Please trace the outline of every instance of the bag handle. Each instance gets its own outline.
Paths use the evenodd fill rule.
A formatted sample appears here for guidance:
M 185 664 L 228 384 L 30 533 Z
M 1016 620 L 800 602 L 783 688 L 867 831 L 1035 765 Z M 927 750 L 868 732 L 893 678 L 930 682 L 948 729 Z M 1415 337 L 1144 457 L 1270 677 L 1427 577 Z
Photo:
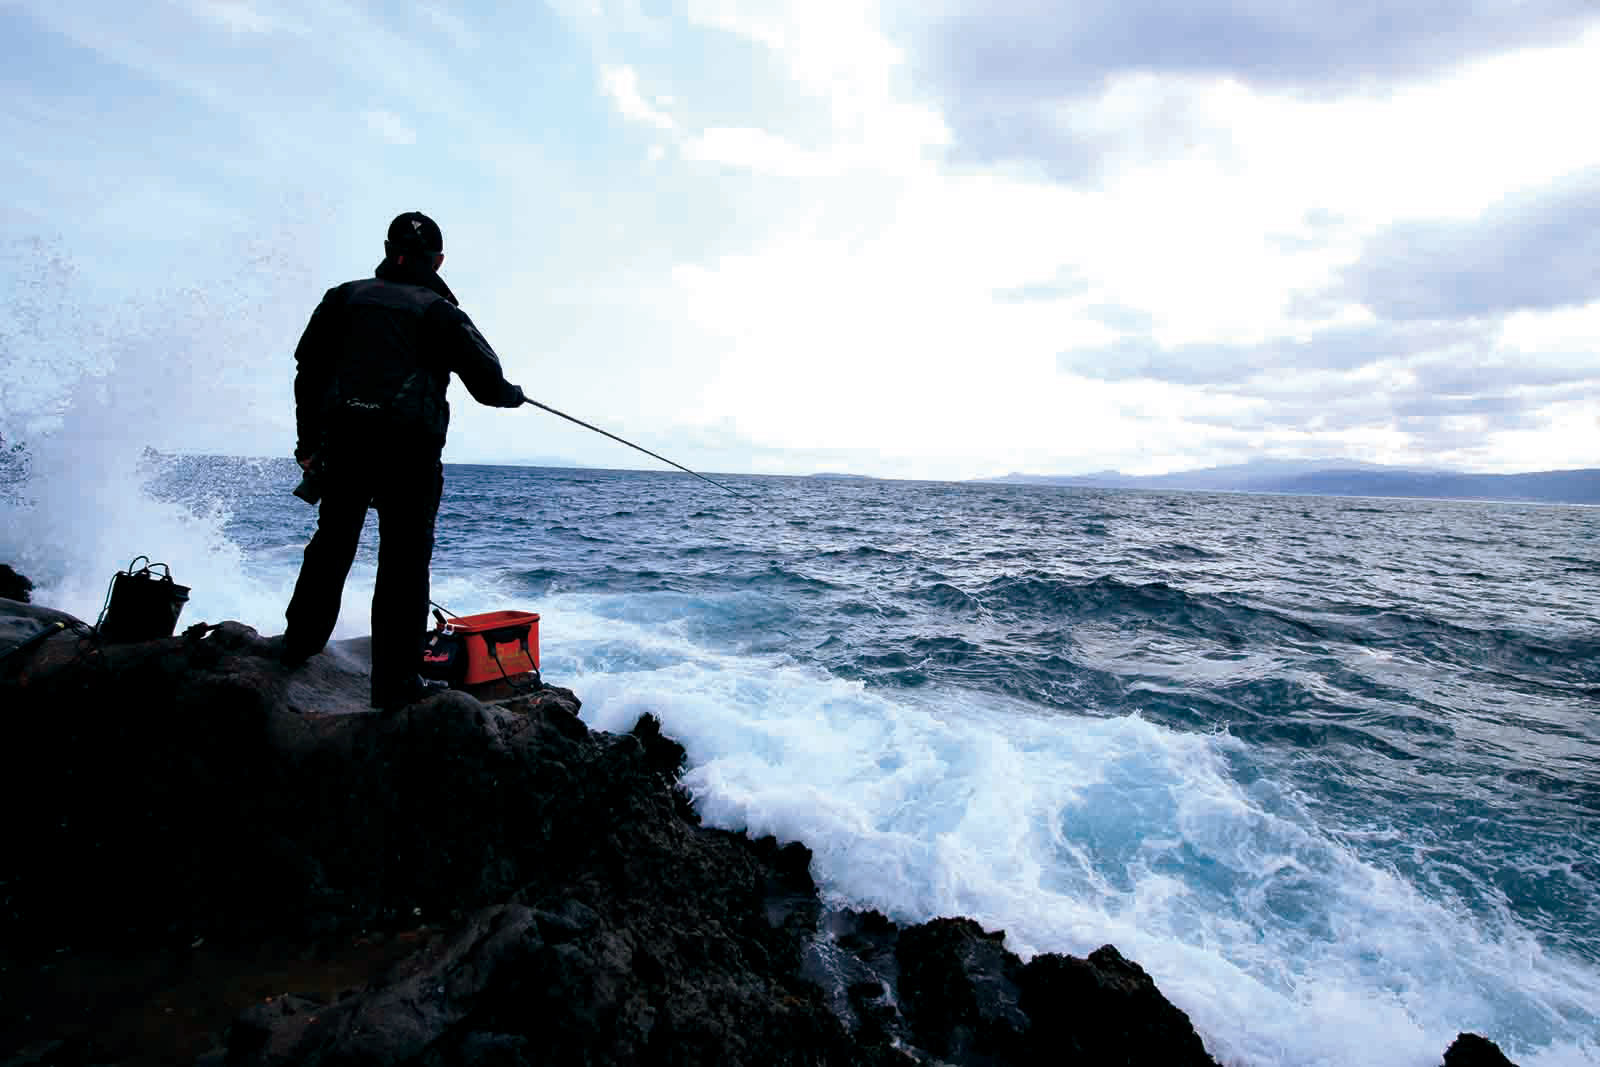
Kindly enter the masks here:
M 154 569 L 159 567 L 164 572 L 160 579 L 169 583 L 173 581 L 168 564 L 164 563 L 153 563 L 147 555 L 140 555 L 131 560 L 125 573 L 130 577 L 135 577 L 141 575 L 148 575 L 155 579 Z M 145 562 L 145 567 L 136 571 L 135 567 L 141 559 Z
M 531 666 L 531 651 L 528 645 L 527 633 L 525 629 L 519 642 L 522 651 L 528 655 L 530 662 L 531 681 L 510 678 L 498 654 L 498 642 L 489 639 L 498 634 L 504 634 L 505 631 L 486 632 L 482 635 L 489 655 L 501 672 L 502 678 L 512 689 L 514 693 L 521 694 L 544 688 L 538 667 Z

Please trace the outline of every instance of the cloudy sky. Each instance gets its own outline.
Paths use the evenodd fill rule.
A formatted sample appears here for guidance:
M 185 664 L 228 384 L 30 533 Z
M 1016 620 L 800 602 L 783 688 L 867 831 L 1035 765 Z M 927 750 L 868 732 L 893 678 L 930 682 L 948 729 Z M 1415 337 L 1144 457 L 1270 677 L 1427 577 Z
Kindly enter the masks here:
M 1151 473 L 1263 457 L 1327 457 L 1504 471 L 1600 466 L 1600 151 L 1591 113 L 1600 93 L 1600 9 L 1590 0 L 1353 4 L 1322 0 L 920 0 L 906 3 L 595 0 L 482 4 L 237 0 L 0 0 L 0 158 L 4 161 L 0 429 L 25 438 L 70 404 L 62 368 L 102 388 L 105 415 L 165 448 L 282 456 L 292 449 L 292 347 L 325 288 L 372 270 L 389 217 L 418 208 L 440 220 L 446 239 L 445 275 L 518 383 L 539 399 L 705 470 L 962 478 L 1014 471 Z M 650 466 L 648 459 L 540 412 L 477 409 L 458 385 L 449 460 Z

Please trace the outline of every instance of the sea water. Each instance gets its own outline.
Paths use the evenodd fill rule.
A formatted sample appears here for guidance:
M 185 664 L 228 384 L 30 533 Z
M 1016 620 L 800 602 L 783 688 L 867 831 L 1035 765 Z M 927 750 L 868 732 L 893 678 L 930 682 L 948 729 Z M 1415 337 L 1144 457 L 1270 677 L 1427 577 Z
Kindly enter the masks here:
M 1434 1066 L 1458 1030 L 1483 1032 L 1525 1066 L 1600 1063 L 1600 571 L 1595 509 L 1491 503 L 1112 491 L 997 485 L 726 476 L 739 498 L 677 473 L 448 466 L 432 572 L 434 599 L 458 614 L 517 607 L 541 613 L 545 679 L 578 691 L 591 726 L 622 731 L 650 711 L 689 749 L 686 784 L 709 824 L 805 841 L 826 900 L 911 922 L 960 913 L 1005 932 L 1014 951 L 1086 953 L 1108 941 L 1146 968 L 1225 1064 Z M 93 620 L 112 572 L 137 553 L 165 562 L 192 593 L 181 623 L 235 619 L 276 634 L 316 512 L 289 495 L 298 473 L 290 461 L 146 456 L 108 472 L 45 448 L 8 495 L 0 557 L 39 582 L 36 599 Z M 372 523 L 348 584 L 337 636 L 367 634 L 377 541 Z

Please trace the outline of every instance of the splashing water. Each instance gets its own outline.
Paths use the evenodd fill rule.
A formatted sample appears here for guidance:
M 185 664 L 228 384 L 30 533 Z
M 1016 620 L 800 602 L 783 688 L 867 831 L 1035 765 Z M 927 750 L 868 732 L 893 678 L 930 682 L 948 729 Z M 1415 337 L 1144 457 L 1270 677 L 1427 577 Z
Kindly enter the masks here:
M 192 493 L 182 502 L 155 497 L 146 487 L 170 459 L 152 449 L 179 446 L 198 436 L 225 441 L 263 439 L 290 417 L 288 350 L 292 350 L 303 282 L 269 254 L 244 255 L 245 270 L 229 266 L 229 284 L 166 288 L 137 297 L 119 296 L 85 277 L 66 256 L 37 238 L 9 246 L 5 266 L 9 292 L 0 326 L 0 443 L 6 458 L 0 473 L 0 557 L 34 579 L 37 599 L 91 621 L 98 616 L 111 576 L 139 554 L 172 565 L 175 580 L 193 589 L 186 618 L 256 617 L 267 603 L 283 604 L 287 596 L 284 578 L 251 577 L 243 556 L 225 532 L 235 487 L 219 484 L 212 493 Z

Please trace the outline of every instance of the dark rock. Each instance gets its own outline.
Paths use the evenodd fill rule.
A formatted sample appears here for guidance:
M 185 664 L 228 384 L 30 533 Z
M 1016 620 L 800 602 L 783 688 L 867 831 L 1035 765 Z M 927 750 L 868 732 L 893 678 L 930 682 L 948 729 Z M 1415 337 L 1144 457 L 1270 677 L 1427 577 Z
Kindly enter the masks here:
M 1185 1014 L 1163 997 L 1147 974 L 1107 945 L 1084 959 L 1043 954 L 1026 964 L 1005 948 L 1005 934 L 987 930 L 967 918 L 942 918 L 902 929 L 876 912 L 839 912 L 824 919 L 825 938 L 806 962 L 810 975 L 831 977 L 843 989 L 828 1002 L 863 1045 L 905 1050 L 924 1061 L 985 1067 L 991 1064 L 1134 1064 L 1215 1065 Z
M 66 633 L 51 638 L 0 683 L 10 733 L 0 758 L 0 800 L 13 815 L 0 864 L 0 974 L 11 1017 L 0 1026 L 0 1061 L 43 1047 L 94 1049 L 100 1063 L 127 1059 L 248 1065 L 317 1063 L 529 1065 L 555 1063 L 751 1064 L 1026 1063 L 1060 1062 L 1210 1063 L 1188 1023 L 1138 968 L 1107 948 L 1084 960 L 1042 956 L 1024 967 L 1002 938 L 960 918 L 901 929 L 879 913 L 823 913 L 805 845 L 701 827 L 679 783 L 685 751 L 648 715 L 624 736 L 589 731 L 571 692 L 548 686 L 492 704 L 452 691 L 389 715 L 364 712 L 365 679 L 337 647 L 289 672 L 271 642 L 233 622 L 171 638 L 103 647 Z M 170 1021 L 170 989 L 196 966 L 196 945 L 236 969 L 184 987 L 219 1003 L 180 1034 Z M 128 990 L 115 971 L 133 958 L 149 962 L 147 1003 L 112 1008 L 88 992 L 68 995 L 67 971 Z M 261 984 L 294 969 L 281 960 L 304 960 L 330 987 Z
M 1446 1051 L 1443 1058 L 1443 1067 L 1516 1067 L 1493 1041 L 1475 1033 L 1462 1032 Z
M 657 773 L 669 780 L 675 781 L 685 769 L 687 764 L 686 752 L 682 745 L 662 734 L 660 720 L 648 713 L 640 717 L 630 732 L 644 746 L 647 765 Z
M 830 992 L 829 1004 L 863 1046 L 903 1050 L 920 1061 L 966 1065 L 1084 1063 L 1214 1065 L 1185 1014 L 1161 995 L 1147 975 L 1108 945 L 1084 959 L 1047 953 L 1025 964 L 1004 947 L 1004 933 L 986 931 L 968 918 L 944 918 L 901 929 L 878 913 L 842 911 L 823 917 L 823 935 L 806 955 L 805 972 Z
M 1022 1009 L 1034 1020 L 1036 1045 L 1053 1048 L 1065 1059 L 1081 1058 L 1084 1062 L 1129 1063 L 1162 1062 L 1173 1065 L 1214 1065 L 1186 1014 L 1167 1001 L 1144 970 L 1124 957 L 1110 944 L 1093 951 L 1087 959 L 1051 954 L 1040 955 L 1028 962 L 1021 975 Z
M 70 627 L 75 634 L 87 632 L 88 628 L 79 620 L 66 613 L 40 606 L 12 600 L 4 600 L 4 610 L 0 610 L 0 676 L 16 678 L 34 661 L 42 650 L 41 641 Z
M 30 594 L 34 587 L 32 581 L 17 572 L 9 564 L 0 564 L 0 598 L 26 603 L 30 601 Z
M 1021 961 L 1005 949 L 1003 932 L 988 933 L 969 918 L 940 919 L 902 931 L 895 951 L 900 970 L 900 997 L 905 1008 L 914 1042 L 944 1060 L 961 1063 L 1015 1062 L 1023 1053 L 1023 1039 L 1031 1023 L 1019 1008 Z

